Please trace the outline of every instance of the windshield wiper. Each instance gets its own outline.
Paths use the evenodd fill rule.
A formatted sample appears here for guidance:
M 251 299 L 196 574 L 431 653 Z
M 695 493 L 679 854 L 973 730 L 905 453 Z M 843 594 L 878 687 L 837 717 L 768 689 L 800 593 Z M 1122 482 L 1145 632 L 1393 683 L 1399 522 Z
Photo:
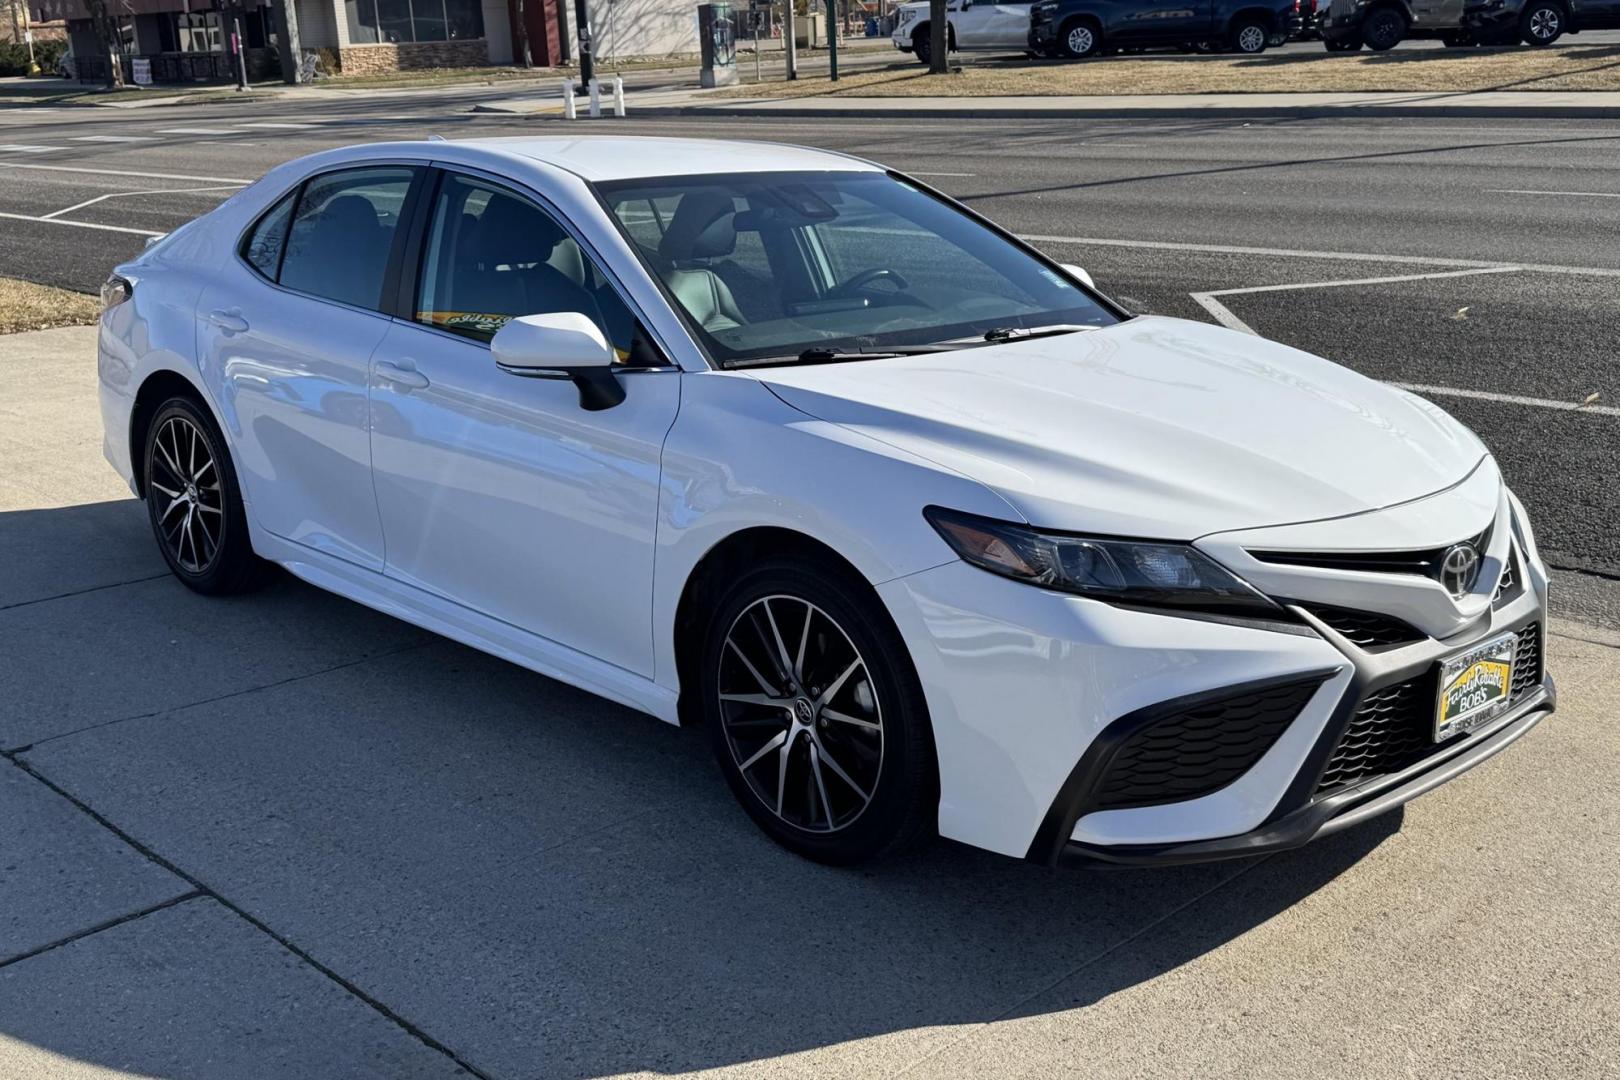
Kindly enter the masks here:
M 829 363 L 919 355 L 950 351 L 963 347 L 962 344 L 931 343 L 919 345 L 903 345 L 869 349 L 847 349 L 839 347 L 813 346 L 796 353 L 736 359 L 725 362 L 727 368 L 743 368 L 755 366 L 766 366 L 797 362 L 806 363 Z
M 994 343 L 1056 335 L 1094 329 L 1092 326 L 1072 324 L 1056 324 L 1030 328 L 1022 327 L 996 327 L 984 332 L 983 341 Z

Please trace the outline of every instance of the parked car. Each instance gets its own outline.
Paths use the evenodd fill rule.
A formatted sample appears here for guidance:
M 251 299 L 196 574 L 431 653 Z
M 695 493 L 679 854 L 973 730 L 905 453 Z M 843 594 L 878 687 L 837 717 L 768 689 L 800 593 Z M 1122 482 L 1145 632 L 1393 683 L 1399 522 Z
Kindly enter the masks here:
M 1129 314 L 1068 267 L 920 182 L 843 154 L 753 142 L 569 136 L 384 143 L 323 152 L 286 163 L 117 269 L 104 288 L 98 362 L 105 454 L 146 506 L 159 550 L 180 583 L 207 596 L 245 592 L 276 563 L 312 584 L 664 720 L 702 725 L 735 798 L 767 834 L 801 855 L 838 864 L 869 858 L 934 832 L 1013 857 L 1167 864 L 1287 849 L 1403 803 L 1503 749 L 1554 708 L 1540 656 L 1548 578 L 1525 513 L 1477 436 L 1429 401 L 1286 346 L 1204 323 Z
M 1319 5 L 1318 29 L 1328 52 L 1353 51 L 1365 46 L 1375 51 L 1382 51 L 1392 48 L 1407 38 L 1440 38 L 1450 43 L 1462 33 L 1464 0 L 1323 0 Z
M 1620 29 L 1620 0 L 1468 0 L 1463 17 L 1464 39 L 1459 44 L 1481 44 L 1522 42 L 1535 46 L 1551 45 L 1565 33 L 1578 34 L 1584 30 Z
M 949 51 L 996 51 L 1019 53 L 1025 51 L 1030 17 L 1030 0 L 1007 2 L 1003 0 L 947 0 L 947 46 Z M 930 4 L 925 1 L 900 5 L 895 11 L 896 21 L 890 40 L 897 50 L 911 53 L 924 64 L 931 63 Z
M 1103 50 L 1200 42 L 1244 53 L 1261 53 L 1273 41 L 1282 41 L 1299 29 L 1301 0 L 1204 0 L 1190 5 L 1184 0 L 1042 0 L 1031 7 L 1028 40 L 1030 50 L 1048 56 L 1075 59 L 1091 56 Z

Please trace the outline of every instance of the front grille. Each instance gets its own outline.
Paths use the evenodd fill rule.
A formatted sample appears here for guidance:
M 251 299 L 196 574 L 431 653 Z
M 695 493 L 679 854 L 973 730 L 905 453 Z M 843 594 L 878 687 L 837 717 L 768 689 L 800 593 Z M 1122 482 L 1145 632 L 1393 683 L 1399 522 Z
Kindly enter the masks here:
M 1251 550 L 1250 554 L 1258 560 L 1268 563 L 1342 571 L 1409 574 L 1433 578 L 1437 576 L 1440 562 L 1451 545 L 1431 549 L 1383 552 L 1306 552 Z M 1479 552 L 1485 552 L 1491 538 L 1492 528 L 1461 541 L 1471 544 Z
M 1308 611 L 1346 639 L 1365 649 L 1377 649 L 1422 640 L 1426 635 L 1398 619 L 1375 613 L 1321 605 L 1305 605 Z
M 1316 787 L 1319 796 L 1375 777 L 1400 772 L 1467 734 L 1458 735 L 1438 744 L 1432 738 L 1436 703 L 1438 666 L 1420 676 L 1369 693 L 1360 703 L 1339 741 Z M 1532 622 L 1521 630 L 1515 647 L 1514 672 L 1510 700 L 1516 700 L 1542 683 L 1540 625 Z
M 1322 678 L 1312 678 L 1209 702 L 1171 715 L 1127 737 L 1113 755 L 1093 797 L 1095 809 L 1117 809 L 1179 801 L 1208 795 L 1243 775 L 1268 750 L 1319 688 Z

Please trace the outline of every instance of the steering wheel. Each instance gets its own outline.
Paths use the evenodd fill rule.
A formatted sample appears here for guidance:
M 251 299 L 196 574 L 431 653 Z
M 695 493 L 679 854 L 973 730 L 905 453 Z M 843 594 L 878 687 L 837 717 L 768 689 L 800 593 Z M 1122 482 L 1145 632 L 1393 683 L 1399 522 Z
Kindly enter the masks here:
M 866 270 L 858 273 L 829 291 L 828 296 L 847 296 L 878 280 L 888 280 L 898 291 L 909 289 L 908 281 L 897 272 L 891 269 L 878 267 Z

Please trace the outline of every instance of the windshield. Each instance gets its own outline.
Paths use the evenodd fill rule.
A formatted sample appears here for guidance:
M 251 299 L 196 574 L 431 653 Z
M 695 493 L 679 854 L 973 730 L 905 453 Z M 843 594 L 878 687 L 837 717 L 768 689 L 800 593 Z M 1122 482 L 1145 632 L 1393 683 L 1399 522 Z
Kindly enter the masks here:
M 983 343 L 985 334 L 1050 327 L 1078 329 L 1113 324 L 1118 318 L 1054 267 L 924 190 L 875 171 L 873 172 L 749 173 L 641 179 L 597 185 L 624 233 L 662 282 L 711 356 L 722 364 L 841 357 L 946 342 Z

